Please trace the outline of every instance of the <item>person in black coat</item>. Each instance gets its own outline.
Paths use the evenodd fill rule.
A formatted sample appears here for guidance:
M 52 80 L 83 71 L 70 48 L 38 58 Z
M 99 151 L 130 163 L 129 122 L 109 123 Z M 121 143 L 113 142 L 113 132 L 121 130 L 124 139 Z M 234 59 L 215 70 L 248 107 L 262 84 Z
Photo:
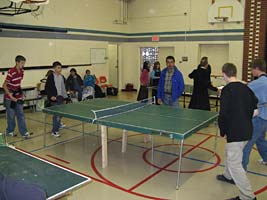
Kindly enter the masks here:
M 194 85 L 193 92 L 189 106 L 190 110 L 191 109 L 210 110 L 210 105 L 209 98 L 208 89 L 218 92 L 218 88 L 214 87 L 211 83 L 210 77 L 211 73 L 211 68 L 209 64 L 208 63 L 208 59 L 207 57 L 203 57 L 197 69 L 193 70 L 193 72 L 189 74 L 189 78 L 193 79 L 194 81 Z
M 82 99 L 82 91 L 83 81 L 80 75 L 78 74 L 77 73 L 76 69 L 73 68 L 70 70 L 70 74 L 68 78 L 67 77 L 66 86 L 67 91 L 71 93 L 72 94 L 76 92 L 78 93 L 78 101 L 81 101 Z

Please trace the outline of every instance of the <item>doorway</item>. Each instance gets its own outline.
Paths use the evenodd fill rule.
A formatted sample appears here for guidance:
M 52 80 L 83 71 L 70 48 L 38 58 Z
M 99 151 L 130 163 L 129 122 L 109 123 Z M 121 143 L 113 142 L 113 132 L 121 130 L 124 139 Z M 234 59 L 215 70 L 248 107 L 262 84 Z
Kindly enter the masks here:
M 114 87 L 118 88 L 119 84 L 118 82 L 119 78 L 119 71 L 118 54 L 118 44 L 109 44 L 108 47 L 108 54 L 109 62 L 108 60 L 109 77 L 109 83 L 113 85 L 113 87 Z

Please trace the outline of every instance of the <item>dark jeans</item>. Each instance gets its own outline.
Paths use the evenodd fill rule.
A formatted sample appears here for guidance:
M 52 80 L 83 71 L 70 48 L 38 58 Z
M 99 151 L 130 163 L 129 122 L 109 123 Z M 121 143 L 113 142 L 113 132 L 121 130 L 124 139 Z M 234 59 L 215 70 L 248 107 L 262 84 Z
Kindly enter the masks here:
M 56 115 L 53 115 L 53 123 L 52 132 L 54 133 L 59 131 L 61 124 L 61 117 Z M 57 101 L 53 102 L 51 100 L 51 106 L 53 106 L 60 105 L 64 103 L 64 98 L 62 97 L 57 97 Z
M 25 121 L 25 118 L 23 110 L 23 105 L 18 103 L 17 102 L 15 108 L 11 108 L 10 106 L 11 104 L 11 100 L 7 99 L 5 99 L 5 103 L 7 120 L 7 124 L 6 133 L 9 133 L 14 132 L 16 125 L 15 116 L 17 119 L 17 120 L 19 131 L 23 137 L 27 132 L 28 132 Z

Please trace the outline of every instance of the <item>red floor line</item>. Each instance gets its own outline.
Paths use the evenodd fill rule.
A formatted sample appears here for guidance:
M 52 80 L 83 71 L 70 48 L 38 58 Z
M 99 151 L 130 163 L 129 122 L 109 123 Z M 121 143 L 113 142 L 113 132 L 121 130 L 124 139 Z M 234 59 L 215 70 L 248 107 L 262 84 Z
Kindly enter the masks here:
M 60 158 L 56 157 L 52 155 L 47 154 L 46 156 L 48 157 L 56 160 L 62 162 L 66 164 L 71 164 L 71 163 Z
M 140 186 L 149 180 L 154 177 L 158 174 L 162 172 L 163 170 L 167 168 L 173 164 L 178 160 L 179 160 L 179 157 L 175 159 L 160 169 L 138 183 L 132 187 L 128 189 L 128 191 L 132 191 Z M 207 141 L 211 138 L 213 137 L 211 136 L 209 136 L 203 140 L 199 143 L 188 150 L 181 155 L 184 156 L 189 153 L 191 152 L 199 146 Z
M 131 194 L 142 197 L 149 199 L 162 200 L 166 200 L 162 198 L 157 198 L 145 195 L 140 194 L 135 192 L 129 192 L 128 190 L 121 187 L 115 187 L 114 184 L 111 185 L 104 181 L 88 175 L 84 173 L 78 171 L 68 167 L 66 167 L 57 163 L 42 157 L 31 153 L 24 150 L 16 147 L 17 149 L 21 150 L 21 151 L 37 157 L 44 160 L 52 163 L 56 165 L 69 170 L 82 175 L 86 177 L 90 178 L 95 181 L 101 183 L 102 183 L 111 187 L 121 190 L 130 194 Z M 267 190 L 267 186 L 264 187 L 255 192 L 255 195 L 257 195 Z M 137 134 L 136 135 L 132 135 L 132 136 L 136 136 Z M 116 139 L 113 141 L 117 140 L 119 139 Z
M 98 170 L 95 164 L 95 158 L 99 150 L 101 150 L 102 146 L 101 146 L 96 149 L 91 158 L 91 166 L 93 170 L 99 178 L 103 180 L 107 185 L 109 185 L 114 188 L 118 189 L 127 193 L 141 197 L 148 199 L 159 200 L 168 200 L 163 198 L 154 197 L 147 195 L 146 195 L 131 191 L 128 191 L 128 189 L 122 187 L 112 182 L 103 176 Z M 114 141 L 117 141 L 121 139 L 121 136 L 120 138 L 112 139 L 114 140 L 107 142 L 110 143 Z M 130 137 L 137 136 L 141 134 L 136 134 L 134 135 L 127 136 Z
M 181 173 L 196 173 L 205 172 L 213 169 L 217 167 L 221 163 L 221 159 L 219 155 L 216 152 L 215 155 L 216 159 L 217 157 L 217 161 L 212 166 L 205 169 L 195 170 L 187 171 L 183 171 L 182 169 Z M 147 158 L 147 153 L 152 150 L 151 149 L 147 149 L 143 154 L 143 160 L 149 165 L 158 169 L 162 169 L 163 168 L 161 167 L 156 165 L 150 162 Z M 215 152 L 211 150 L 203 147 L 197 147 L 203 150 L 206 150 L 208 152 L 213 153 Z M 160 145 L 153 147 L 156 148 L 164 146 L 172 146 L 175 144 L 163 144 L 165 145 Z M 165 171 L 170 172 L 177 173 L 177 170 L 175 170 L 163 169 Z M 194 145 L 185 144 L 183 145 L 188 146 L 194 147 L 192 146 Z
M 256 195 L 257 195 L 263 192 L 267 191 L 267 186 L 264 187 L 253 193 Z
M 114 184 L 110 184 L 104 181 L 88 175 L 86 174 L 73 169 L 62 165 L 47 159 L 37 155 L 31 153 L 19 148 L 16 148 L 26 153 L 34 156 L 38 158 L 42 159 L 58 166 L 71 171 L 79 174 L 89 178 L 93 180 L 104 184 L 112 187 L 123 191 L 134 195 L 149 199 L 160 200 L 168 200 L 166 199 L 153 197 L 146 195 L 141 194 L 134 192 L 128 192 L 127 189 L 121 187 Z

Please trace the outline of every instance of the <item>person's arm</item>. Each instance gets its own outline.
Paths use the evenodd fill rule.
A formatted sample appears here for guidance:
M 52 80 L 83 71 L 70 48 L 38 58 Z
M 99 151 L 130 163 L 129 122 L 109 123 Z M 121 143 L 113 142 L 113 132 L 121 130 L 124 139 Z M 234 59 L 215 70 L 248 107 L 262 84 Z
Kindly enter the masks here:
M 164 82 L 163 84 L 164 80 L 163 73 L 161 73 L 158 86 L 157 91 L 158 104 L 162 104 L 162 102 L 163 96 L 162 96 L 164 88 L 163 89 L 164 85 Z
M 213 91 L 218 92 L 218 88 L 213 86 L 211 82 L 208 82 L 208 89 L 209 89 Z
M 259 101 L 254 92 L 251 90 L 252 94 L 252 105 L 254 110 L 253 117 L 255 117 L 259 115 L 259 111 L 258 106 Z
M 155 73 L 154 69 L 151 73 L 151 77 L 152 79 L 156 79 Z
M 6 79 L 3 84 L 2 87 L 3 88 L 6 95 L 8 95 L 11 100 L 12 101 L 16 102 L 18 100 L 14 97 L 13 96 L 10 92 L 7 86 L 7 85 L 12 79 L 12 75 L 9 70 L 6 78 Z
M 192 79 L 196 77 L 196 74 L 197 70 L 193 70 L 188 76 L 191 80 Z
M 12 101 L 16 102 L 18 100 L 14 97 L 13 96 L 9 91 L 7 87 L 7 83 L 6 79 L 2 86 L 4 90 L 5 94 L 7 94 L 11 100 Z
M 51 76 L 50 74 L 47 78 L 47 80 L 45 84 L 45 91 L 50 102 L 51 101 L 56 101 L 56 96 L 54 96 L 52 90 L 53 92 L 52 86 L 53 88 L 52 84 L 53 86 L 53 73 Z
M 178 84 L 179 82 L 178 87 L 178 93 L 179 97 L 182 96 L 183 92 L 184 92 L 185 86 L 183 76 L 181 72 L 179 71 L 178 75 L 179 79 L 178 77 Z
M 71 81 L 72 78 L 71 75 L 67 78 L 66 83 L 66 90 L 69 91 L 71 90 L 72 79 Z
M 220 134 L 223 138 L 227 133 L 227 129 L 228 123 L 230 119 L 229 113 L 230 109 L 231 94 L 229 90 L 223 89 L 221 94 L 220 101 L 220 110 L 219 114 L 218 123 L 220 130 Z
M 65 84 L 66 80 L 64 76 L 62 74 L 63 82 L 61 85 L 62 86 L 61 90 L 62 88 L 62 94 L 65 99 L 68 97 L 66 89 L 66 85 Z

